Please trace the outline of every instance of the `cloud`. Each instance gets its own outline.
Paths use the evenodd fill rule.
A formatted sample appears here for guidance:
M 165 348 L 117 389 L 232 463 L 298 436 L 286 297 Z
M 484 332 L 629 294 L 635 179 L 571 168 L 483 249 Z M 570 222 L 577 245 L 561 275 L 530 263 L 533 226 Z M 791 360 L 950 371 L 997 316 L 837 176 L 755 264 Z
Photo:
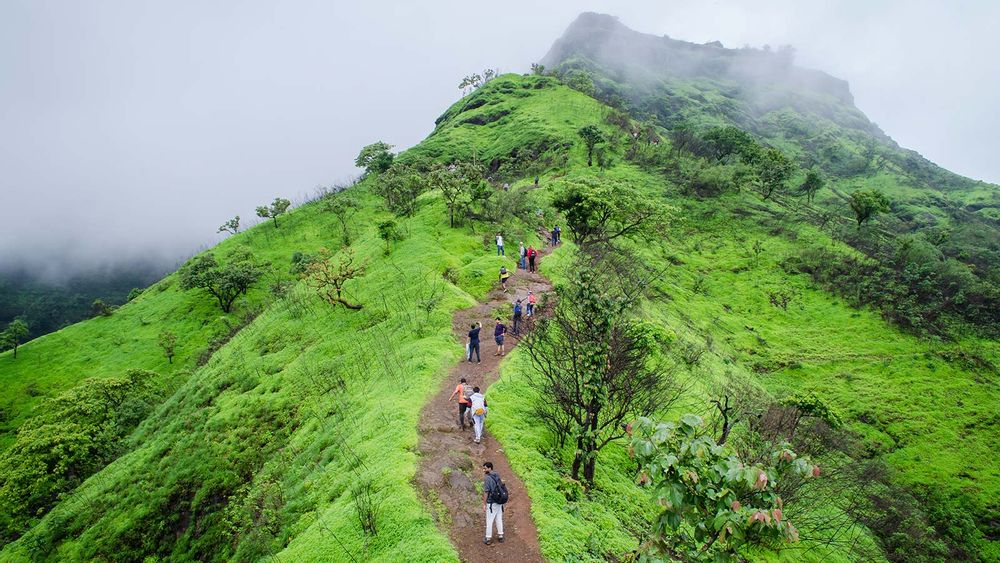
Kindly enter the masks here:
M 1000 74 L 991 46 L 992 23 L 1000 20 L 1000 3 L 957 2 L 944 7 L 925 1 L 802 3 L 789 0 L 766 2 L 561 1 L 539 4 L 522 0 L 493 5 L 458 2 L 243 2 L 239 3 L 103 1 L 86 3 L 33 1 L 4 2 L 0 7 L 0 188 L 6 213 L 0 225 L 0 268 L 25 261 L 70 270 L 125 256 L 147 256 L 169 263 L 219 239 L 215 229 L 230 216 L 252 217 L 254 207 L 279 196 L 293 199 L 356 174 L 352 160 L 361 146 L 381 138 L 402 148 L 414 144 L 431 131 L 434 119 L 457 97 L 460 76 L 488 66 L 521 73 L 542 56 L 579 11 L 591 10 L 615 14 L 635 30 L 701 42 L 718 39 L 728 46 L 795 44 L 800 62 L 849 80 L 858 106 L 900 143 L 959 173 L 1000 181 L 1000 160 L 991 157 L 1000 147 L 1000 118 L 992 105 Z

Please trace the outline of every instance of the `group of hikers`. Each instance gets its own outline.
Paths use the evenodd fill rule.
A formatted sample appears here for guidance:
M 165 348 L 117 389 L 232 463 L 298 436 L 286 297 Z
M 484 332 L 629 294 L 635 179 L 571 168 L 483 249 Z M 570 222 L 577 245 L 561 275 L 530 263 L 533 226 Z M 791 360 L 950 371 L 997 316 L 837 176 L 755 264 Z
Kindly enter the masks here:
M 458 401 L 458 426 L 463 432 L 468 425 L 474 432 L 473 440 L 477 445 L 482 442 L 484 422 L 489 410 L 488 403 L 481 388 L 468 382 L 467 378 L 461 377 L 449 399 Z M 509 496 L 506 487 L 495 470 L 492 462 L 487 461 L 483 465 L 484 474 L 483 499 L 486 522 L 485 544 L 489 545 L 492 541 L 493 529 L 495 524 L 499 542 L 504 542 L 503 521 L 503 508 Z M 526 297 L 514 299 L 510 331 L 516 338 L 522 334 L 524 318 L 535 316 L 537 299 L 533 291 L 529 290 Z M 475 322 L 470 325 L 466 347 L 466 360 L 471 364 L 474 355 L 477 364 L 482 364 L 480 334 L 483 328 L 482 322 Z M 536 273 L 539 252 L 531 246 L 524 247 L 523 241 L 520 245 L 518 267 Z M 497 316 L 494 325 L 495 356 L 505 356 L 505 344 L 508 328 L 502 317 Z M 510 274 L 505 267 L 501 267 L 499 282 L 505 293 Z M 499 232 L 496 236 L 497 256 L 505 256 L 503 237 Z M 551 232 L 550 244 L 559 244 L 560 229 L 557 225 Z
M 493 529 L 495 524 L 499 542 L 504 542 L 503 517 L 503 509 L 509 497 L 506 486 L 495 470 L 492 462 L 487 461 L 483 464 L 484 476 L 483 490 L 484 494 L 483 499 L 486 522 L 486 528 L 484 544 L 489 545 L 492 540 Z M 471 418 L 471 425 L 474 429 L 475 435 L 474 440 L 476 444 L 481 443 L 484 420 L 488 411 L 488 404 L 480 388 L 469 384 L 467 378 L 462 377 L 449 400 L 459 397 L 459 422 L 461 429 L 465 429 L 467 416 Z
M 537 264 L 539 257 L 539 251 L 530 245 L 526 247 L 522 241 L 519 245 L 519 250 L 518 269 L 526 270 L 533 273 L 537 271 Z M 505 266 L 501 266 L 499 270 L 499 283 L 503 291 L 507 292 L 507 283 L 511 276 L 511 272 Z M 553 246 L 561 243 L 561 229 L 557 224 L 550 233 L 549 242 Z M 496 233 L 497 256 L 505 256 L 504 240 L 501 233 Z

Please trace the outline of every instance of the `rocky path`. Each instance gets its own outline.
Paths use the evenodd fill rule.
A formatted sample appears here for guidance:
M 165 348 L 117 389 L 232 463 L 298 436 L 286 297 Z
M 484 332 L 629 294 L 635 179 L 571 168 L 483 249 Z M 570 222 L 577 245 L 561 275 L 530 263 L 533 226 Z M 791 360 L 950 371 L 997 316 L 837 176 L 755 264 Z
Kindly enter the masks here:
M 493 328 L 497 312 L 502 311 L 508 334 L 505 342 L 508 354 L 520 340 L 513 336 L 509 325 L 514 301 L 519 298 L 526 304 L 528 290 L 535 292 L 540 304 L 542 294 L 552 291 L 552 284 L 540 274 L 517 269 L 509 280 L 506 294 L 499 287 L 490 293 L 485 301 L 472 308 L 459 311 L 453 316 L 453 331 L 456 337 L 456 346 L 464 346 L 471 323 L 482 322 L 481 342 L 482 364 L 461 362 L 453 368 L 437 393 L 423 408 L 419 423 L 419 451 L 421 459 L 414 482 L 441 529 L 448 534 L 463 562 L 527 562 L 542 561 L 535 525 L 531 517 L 529 499 L 523 483 L 512 470 L 499 442 L 485 430 L 481 444 L 474 444 L 474 432 L 468 427 L 463 431 L 458 427 L 457 402 L 448 400 L 462 376 L 471 384 L 485 390 L 498 378 L 501 357 L 494 357 Z M 505 542 L 498 544 L 495 532 L 492 545 L 484 545 L 485 523 L 481 485 L 483 478 L 482 464 L 490 460 L 508 488 L 511 500 L 504 508 Z M 503 405 L 490 405 L 494 410 L 503 409 Z M 489 391 L 483 391 L 489 403 Z

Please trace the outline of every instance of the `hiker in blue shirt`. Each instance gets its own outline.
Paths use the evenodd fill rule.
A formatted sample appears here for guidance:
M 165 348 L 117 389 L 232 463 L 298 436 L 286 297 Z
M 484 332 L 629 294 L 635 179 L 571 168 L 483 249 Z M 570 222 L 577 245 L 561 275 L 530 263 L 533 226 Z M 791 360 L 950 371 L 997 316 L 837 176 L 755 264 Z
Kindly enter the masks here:
M 520 335 L 520 325 L 522 321 L 522 317 L 523 311 L 521 301 L 519 298 L 514 305 L 513 314 L 513 332 L 514 336 L 519 337 Z
M 484 510 L 486 514 L 486 531 L 484 544 L 490 545 L 492 538 L 493 525 L 495 521 L 498 535 L 498 541 L 502 543 L 504 540 L 503 521 L 503 512 L 504 502 L 497 502 L 499 499 L 505 501 L 505 498 L 498 498 L 500 490 L 505 489 L 499 476 L 494 470 L 493 463 L 488 461 L 483 464 L 484 472 Z

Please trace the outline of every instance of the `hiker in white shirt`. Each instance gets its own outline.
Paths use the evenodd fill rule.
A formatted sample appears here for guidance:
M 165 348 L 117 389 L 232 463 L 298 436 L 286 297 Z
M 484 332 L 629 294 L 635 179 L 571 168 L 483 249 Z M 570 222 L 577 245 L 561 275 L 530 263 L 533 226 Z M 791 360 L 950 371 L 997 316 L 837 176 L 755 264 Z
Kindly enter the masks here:
M 505 256 L 503 238 L 501 234 L 497 233 L 496 237 L 497 253 L 498 256 Z
M 480 443 L 482 438 L 483 426 L 485 417 L 488 411 L 488 407 L 484 396 L 480 391 L 478 386 L 473 388 L 473 393 L 470 398 L 472 416 L 475 434 L 474 443 Z

